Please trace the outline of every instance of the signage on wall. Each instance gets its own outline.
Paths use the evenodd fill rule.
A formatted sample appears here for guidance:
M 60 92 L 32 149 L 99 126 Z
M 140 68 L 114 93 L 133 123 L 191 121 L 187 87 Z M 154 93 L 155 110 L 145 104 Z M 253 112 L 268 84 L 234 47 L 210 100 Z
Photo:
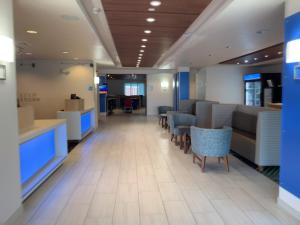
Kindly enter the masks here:
M 5 65 L 1 65 L 0 63 L 0 80 L 6 80 L 6 66 Z
M 19 96 L 19 102 L 22 103 L 30 103 L 39 102 L 40 100 L 40 99 L 37 95 L 36 93 L 20 93 Z

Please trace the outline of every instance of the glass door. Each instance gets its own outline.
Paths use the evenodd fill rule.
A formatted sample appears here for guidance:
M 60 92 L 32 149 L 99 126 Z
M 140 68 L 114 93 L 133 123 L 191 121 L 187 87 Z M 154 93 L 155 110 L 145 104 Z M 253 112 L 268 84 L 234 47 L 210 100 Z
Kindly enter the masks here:
M 261 81 L 249 81 L 245 83 L 245 104 L 249 106 L 261 106 Z

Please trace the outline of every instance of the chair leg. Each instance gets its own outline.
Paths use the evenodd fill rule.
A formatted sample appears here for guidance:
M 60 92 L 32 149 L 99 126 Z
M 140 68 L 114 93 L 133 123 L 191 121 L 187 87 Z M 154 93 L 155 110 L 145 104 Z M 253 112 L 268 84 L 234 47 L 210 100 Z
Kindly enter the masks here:
M 179 136 L 175 135 L 175 145 L 178 146 L 179 145 L 178 141 L 178 137 Z
M 195 161 L 196 157 L 195 153 L 193 153 L 193 164 L 195 164 Z
M 218 162 L 220 165 L 221 161 L 221 157 L 218 157 Z
M 204 156 L 202 160 L 202 162 L 201 166 L 202 172 L 205 172 L 206 158 L 206 156 Z
M 184 145 L 184 139 L 183 141 L 184 136 L 182 135 L 180 135 L 180 149 L 183 149 Z
M 229 173 L 229 162 L 228 155 L 224 158 L 225 166 L 226 168 Z
M 174 138 L 174 134 L 172 134 L 171 137 L 171 142 L 172 142 Z
M 159 126 L 161 123 L 162 118 L 160 116 L 159 121 Z

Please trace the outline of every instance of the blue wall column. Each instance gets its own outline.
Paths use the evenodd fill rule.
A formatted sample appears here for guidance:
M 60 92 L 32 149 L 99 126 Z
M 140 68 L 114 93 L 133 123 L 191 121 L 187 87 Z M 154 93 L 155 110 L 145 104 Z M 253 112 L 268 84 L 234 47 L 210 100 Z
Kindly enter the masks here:
M 300 0 L 288 0 L 286 3 L 285 36 L 285 53 L 283 75 L 283 99 L 282 122 L 282 132 L 281 155 L 280 189 L 279 194 L 278 203 L 300 218 L 300 80 L 295 80 L 294 75 L 295 67 L 299 65 L 300 60 L 295 59 L 297 54 L 300 54 L 300 45 L 293 46 L 294 50 L 286 47 L 291 46 L 290 43 L 295 40 L 300 39 Z M 290 55 L 293 54 L 294 51 L 296 55 Z M 289 58 L 295 58 L 292 60 Z
M 176 70 L 179 71 L 175 74 L 174 79 L 175 88 L 174 95 L 175 96 L 174 101 L 174 105 L 176 110 L 178 110 L 180 100 L 188 100 L 190 96 L 189 97 L 190 89 L 190 71 L 188 67 L 181 67 Z

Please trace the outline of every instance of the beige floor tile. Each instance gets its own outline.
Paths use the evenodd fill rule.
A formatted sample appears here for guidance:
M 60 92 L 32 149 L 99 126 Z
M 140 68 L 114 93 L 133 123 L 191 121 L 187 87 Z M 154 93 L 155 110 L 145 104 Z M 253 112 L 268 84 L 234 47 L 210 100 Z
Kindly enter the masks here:
M 235 225 L 242 225 L 240 224 L 247 225 L 253 225 L 253 223 L 247 215 L 237 206 L 236 206 L 232 200 L 226 200 L 228 199 L 224 200 L 213 200 L 212 202 L 217 211 L 220 215 L 226 224 Z
M 167 218 L 165 214 L 152 214 L 150 215 L 141 215 L 141 225 L 168 225 L 168 223 Z
M 206 196 L 199 190 L 191 190 L 189 191 L 183 191 L 183 195 L 186 202 L 190 209 L 193 213 L 200 213 L 211 212 L 215 212 L 215 210 L 214 208 Z
M 93 200 L 88 210 L 88 218 L 95 219 L 112 218 L 114 210 L 116 198 L 116 194 L 96 193 L 95 194 Z
M 159 188 L 163 201 L 179 201 L 183 200 L 183 197 L 181 192 L 176 183 L 172 183 L 166 182 L 168 183 L 162 182 L 164 183 L 159 183 Z
M 206 213 L 194 213 L 194 218 L 195 216 L 198 225 L 225 225 L 225 224 L 222 219 L 217 213 L 213 212 L 210 212 Z
M 254 223 L 256 225 L 282 225 L 276 218 L 269 213 L 268 212 L 254 211 L 247 211 L 246 213 Z
M 127 203 L 122 202 L 118 202 L 115 207 L 115 210 L 113 220 L 113 225 L 138 225 L 140 224 L 139 209 L 139 203 L 137 202 L 125 202 Z
M 83 225 L 88 211 L 89 205 L 87 204 L 70 204 L 63 210 L 56 224 L 57 225 Z
M 170 201 L 164 203 L 168 219 L 170 225 L 196 225 L 195 219 L 194 218 L 192 214 L 186 205 L 183 201 Z
M 118 190 L 117 201 L 120 202 L 138 202 L 138 187 L 136 183 L 131 183 L 127 184 L 123 183 L 125 184 L 119 184 Z
M 164 209 L 162 199 L 159 192 L 141 192 L 139 195 L 140 212 L 142 216 L 143 215 L 162 214 L 164 214 Z

